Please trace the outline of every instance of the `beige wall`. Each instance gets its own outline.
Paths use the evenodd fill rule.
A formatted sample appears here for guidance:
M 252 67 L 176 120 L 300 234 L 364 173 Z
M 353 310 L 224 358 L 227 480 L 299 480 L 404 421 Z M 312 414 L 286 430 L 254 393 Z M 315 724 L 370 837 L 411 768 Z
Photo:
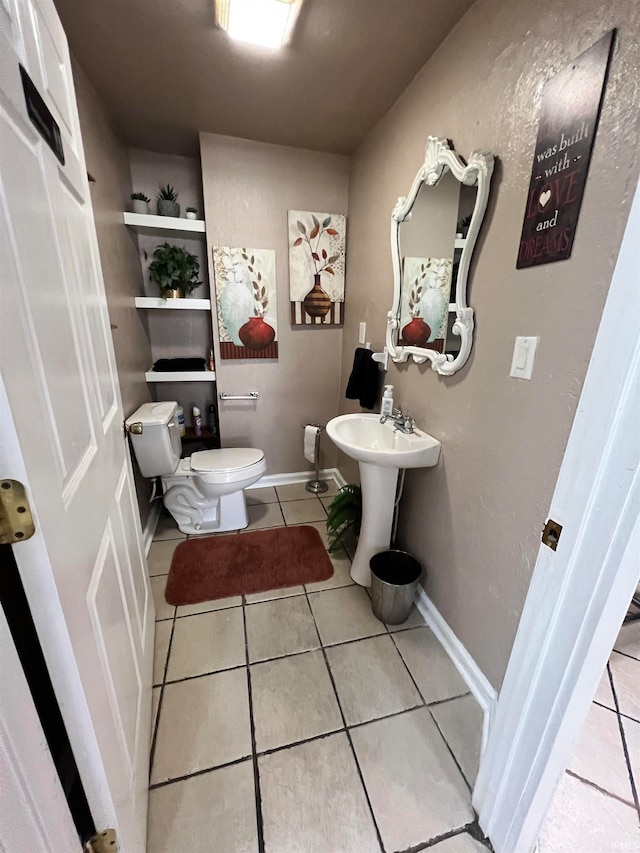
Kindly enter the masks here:
M 225 446 L 246 444 L 264 449 L 270 474 L 305 470 L 310 467 L 302 455 L 302 424 L 312 421 L 325 422 L 337 414 L 338 406 L 342 333 L 340 328 L 291 328 L 289 320 L 287 210 L 294 209 L 338 213 L 347 213 L 349 159 L 345 157 L 203 133 L 200 138 L 208 246 L 240 246 L 276 249 L 279 355 L 278 360 L 221 361 L 216 343 L 216 361 L 219 390 L 231 394 L 257 390 L 261 395 L 258 403 L 220 404 L 221 435 Z M 337 454 L 325 436 L 321 456 L 322 466 L 334 466 Z
M 397 197 L 406 194 L 422 160 L 427 134 L 450 137 L 463 157 L 478 148 L 498 156 L 487 215 L 478 246 L 470 288 L 470 304 L 475 308 L 477 325 L 473 351 L 466 367 L 452 378 L 439 377 L 426 365 L 391 365 L 386 380 L 396 386 L 396 402 L 410 407 L 419 425 L 443 441 L 443 459 L 436 469 L 408 472 L 400 517 L 398 543 L 421 559 L 429 572 L 425 587 L 437 607 L 495 687 L 501 684 L 536 557 L 540 536 L 578 400 L 638 175 L 638 51 L 640 6 L 627 0 L 545 0 L 535 3 L 524 0 L 478 0 L 353 157 L 350 182 L 346 325 L 344 332 L 343 383 L 348 373 L 359 321 L 366 320 L 372 345 L 382 349 L 392 293 L 389 217 Z M 516 272 L 515 263 L 535 142 L 542 84 L 614 25 L 620 28 L 572 257 L 562 262 Z M 515 335 L 541 336 L 532 382 L 508 378 Z M 356 477 L 353 467 L 341 457 L 342 472 Z M 343 411 L 354 411 L 353 404 L 342 403 Z
M 181 207 L 181 217 L 185 216 L 186 207 L 191 206 L 198 208 L 198 217 L 203 218 L 202 180 L 199 158 L 164 154 L 137 149 L 129 149 L 129 157 L 132 183 L 136 191 L 144 192 L 151 200 L 149 207 L 151 213 L 156 214 L 156 196 L 160 187 L 169 184 L 178 192 L 178 202 Z M 152 361 L 162 358 L 185 357 L 207 358 L 212 344 L 212 319 L 207 312 L 160 311 L 150 310 L 145 312 L 151 346 Z M 147 270 L 155 248 L 165 241 L 185 248 L 199 258 L 202 286 L 193 292 L 195 298 L 208 298 L 210 294 L 205 244 L 204 240 L 140 235 L 138 240 L 140 264 L 144 280 L 144 293 L 150 296 L 160 296 L 158 286 L 150 281 Z M 204 421 L 208 405 L 215 400 L 215 384 L 206 382 L 198 383 L 159 383 L 151 387 L 155 400 L 176 400 L 184 409 L 187 426 L 192 422 L 191 411 L 193 406 L 200 408 Z
M 127 207 L 132 190 L 127 153 L 97 95 L 78 64 L 73 61 L 73 72 L 87 168 L 95 181 L 91 186 L 91 195 L 113 339 L 124 412 L 126 417 L 150 398 L 149 389 L 143 377 L 150 363 L 151 355 L 148 338 L 141 315 L 134 307 L 134 297 L 143 293 L 141 272 L 135 236 L 122 223 L 122 211 Z M 149 511 L 150 482 L 141 477 L 134 461 L 134 471 L 142 524 L 146 524 Z

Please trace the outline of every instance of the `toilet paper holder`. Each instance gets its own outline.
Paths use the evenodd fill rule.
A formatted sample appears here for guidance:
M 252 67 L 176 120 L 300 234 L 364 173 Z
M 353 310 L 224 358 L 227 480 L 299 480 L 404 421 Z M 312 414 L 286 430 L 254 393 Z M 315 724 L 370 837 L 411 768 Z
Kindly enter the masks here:
M 317 429 L 315 440 L 314 452 L 315 466 L 315 475 L 314 479 L 307 481 L 305 487 L 306 491 L 315 494 L 320 494 L 328 491 L 328 486 L 327 482 L 319 478 L 319 466 L 320 462 L 319 457 L 320 438 L 322 433 L 325 429 L 324 425 L 316 423 L 308 423 L 303 426 L 303 430 L 310 426 Z

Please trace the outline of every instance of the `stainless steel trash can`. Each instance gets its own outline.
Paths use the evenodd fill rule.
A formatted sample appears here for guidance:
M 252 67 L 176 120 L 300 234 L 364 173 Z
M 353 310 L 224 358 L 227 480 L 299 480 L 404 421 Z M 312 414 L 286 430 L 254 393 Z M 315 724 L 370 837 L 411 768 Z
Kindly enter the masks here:
M 413 603 L 418 582 L 422 574 L 422 566 L 416 559 L 404 551 L 396 550 L 388 550 L 374 555 L 370 561 L 372 576 L 371 592 L 373 613 L 381 622 L 394 625 L 403 623 L 408 617 Z

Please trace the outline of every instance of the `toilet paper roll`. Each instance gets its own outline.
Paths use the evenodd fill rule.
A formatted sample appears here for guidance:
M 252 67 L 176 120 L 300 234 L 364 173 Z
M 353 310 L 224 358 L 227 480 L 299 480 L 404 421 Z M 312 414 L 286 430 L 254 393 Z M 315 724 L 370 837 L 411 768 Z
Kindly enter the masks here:
M 319 427 L 311 425 L 306 425 L 304 429 L 304 456 L 311 464 L 315 463 L 315 451 L 316 437 L 320 431 Z

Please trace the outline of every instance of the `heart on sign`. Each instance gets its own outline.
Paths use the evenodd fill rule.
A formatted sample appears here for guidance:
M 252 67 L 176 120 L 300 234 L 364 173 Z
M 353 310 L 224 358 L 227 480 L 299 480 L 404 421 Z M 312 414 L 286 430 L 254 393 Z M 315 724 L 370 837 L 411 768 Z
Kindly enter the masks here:
M 548 202 L 551 196 L 551 190 L 549 189 L 539 195 L 539 204 L 541 208 L 544 208 Z

